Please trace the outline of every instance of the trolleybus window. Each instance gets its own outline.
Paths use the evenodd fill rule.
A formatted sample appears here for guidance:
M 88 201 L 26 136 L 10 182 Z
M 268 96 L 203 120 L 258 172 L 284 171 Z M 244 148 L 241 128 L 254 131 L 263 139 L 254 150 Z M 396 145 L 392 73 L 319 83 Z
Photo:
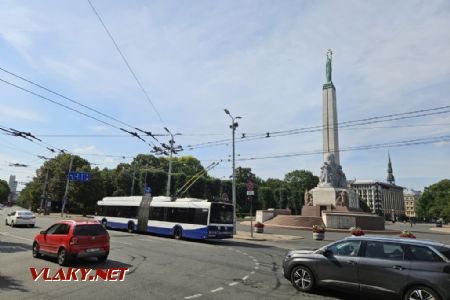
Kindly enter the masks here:
M 101 213 L 103 216 L 114 217 L 132 218 L 136 218 L 137 217 L 138 207 L 134 206 L 103 206 Z
M 229 224 L 233 223 L 233 207 L 230 205 L 215 203 L 211 203 L 211 208 L 210 223 L 217 224 Z

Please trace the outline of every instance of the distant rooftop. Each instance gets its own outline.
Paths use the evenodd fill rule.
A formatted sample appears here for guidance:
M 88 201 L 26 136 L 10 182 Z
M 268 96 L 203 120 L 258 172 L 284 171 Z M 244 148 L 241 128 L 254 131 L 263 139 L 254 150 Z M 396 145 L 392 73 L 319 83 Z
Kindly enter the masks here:
M 349 180 L 348 183 L 352 184 L 350 185 L 355 185 L 372 184 L 376 184 L 381 185 L 386 187 L 399 188 L 405 189 L 402 187 L 397 185 L 384 182 L 373 180 L 362 180 L 357 179 L 353 180 Z

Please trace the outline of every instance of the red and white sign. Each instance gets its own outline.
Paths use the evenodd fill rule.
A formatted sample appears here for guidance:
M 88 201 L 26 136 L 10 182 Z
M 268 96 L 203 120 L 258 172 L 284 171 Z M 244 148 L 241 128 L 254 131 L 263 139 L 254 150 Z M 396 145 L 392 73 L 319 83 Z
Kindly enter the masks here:
M 33 280 L 36 281 L 41 280 L 49 282 L 68 281 L 97 281 L 100 279 L 103 281 L 124 281 L 126 273 L 130 270 L 127 268 L 119 268 L 97 269 L 75 268 L 70 267 L 66 270 L 60 268 L 55 272 L 51 272 L 49 268 L 43 268 L 39 271 L 35 268 L 30 268 L 31 275 Z

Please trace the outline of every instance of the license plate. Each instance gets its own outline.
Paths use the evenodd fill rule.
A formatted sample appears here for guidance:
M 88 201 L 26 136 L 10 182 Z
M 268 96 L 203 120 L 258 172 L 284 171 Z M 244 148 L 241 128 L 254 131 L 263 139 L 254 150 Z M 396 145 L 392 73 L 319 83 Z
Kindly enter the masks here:
M 100 250 L 99 248 L 93 248 L 89 249 L 86 249 L 86 252 L 91 253 L 92 252 L 96 252 Z

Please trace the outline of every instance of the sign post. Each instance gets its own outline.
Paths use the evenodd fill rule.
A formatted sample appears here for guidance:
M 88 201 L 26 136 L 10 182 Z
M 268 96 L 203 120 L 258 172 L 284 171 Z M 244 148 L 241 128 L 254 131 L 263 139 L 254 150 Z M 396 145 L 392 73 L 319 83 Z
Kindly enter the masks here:
M 253 182 L 249 181 L 247 184 L 247 195 L 250 202 L 250 219 L 251 223 L 250 230 L 252 239 L 253 237 L 253 222 L 252 209 L 253 211 L 252 202 L 252 196 L 254 196 L 254 186 Z

